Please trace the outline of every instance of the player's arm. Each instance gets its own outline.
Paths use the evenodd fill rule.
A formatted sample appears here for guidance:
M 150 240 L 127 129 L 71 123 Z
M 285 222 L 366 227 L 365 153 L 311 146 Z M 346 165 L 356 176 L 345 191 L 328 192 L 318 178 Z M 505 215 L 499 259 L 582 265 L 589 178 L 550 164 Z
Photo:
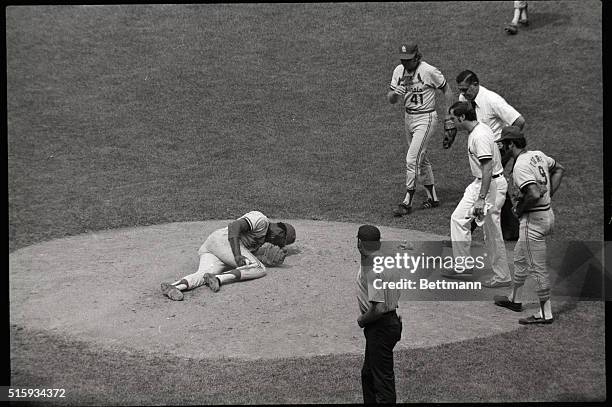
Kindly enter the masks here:
M 248 232 L 251 228 L 249 222 L 245 218 L 241 218 L 234 221 L 228 225 L 228 238 L 231 249 L 234 256 L 235 261 L 238 267 L 245 265 L 247 262 L 247 258 L 241 254 L 240 245 L 240 234 Z
M 406 90 L 404 86 L 398 85 L 391 85 L 389 90 L 387 94 L 387 98 L 390 103 L 394 104 L 398 102 L 402 96 L 406 94 Z
M 383 302 L 370 302 L 370 305 L 367 311 L 358 318 L 358 325 L 363 328 L 365 326 L 381 318 L 385 313 L 389 311 L 388 306 Z
M 448 109 L 454 102 L 455 97 L 449 84 L 447 80 L 444 85 L 440 90 L 442 91 L 444 97 L 444 101 L 445 105 L 443 111 L 446 112 L 445 119 L 450 119 L 450 114 L 448 111 Z
M 526 122 L 523 116 L 521 114 L 512 124 L 512 126 L 515 126 L 522 130 L 523 130 L 524 126 L 525 126 Z
M 407 92 L 406 87 L 400 84 L 401 82 L 401 76 L 404 70 L 399 66 L 394 70 L 387 95 L 387 98 L 390 103 L 393 104 L 397 103 Z
M 489 189 L 492 177 L 493 160 L 490 158 L 484 158 L 480 159 L 482 175 L 481 186 L 478 197 L 474 205 L 474 215 L 478 216 L 484 213 L 485 198 Z
M 550 191 L 550 197 L 552 197 L 560 185 L 562 179 L 564 175 L 565 169 L 562 165 L 557 162 L 553 168 L 549 169 L 550 177 L 551 190 Z
M 522 196 L 518 201 L 516 206 L 514 210 L 517 217 L 520 218 L 525 211 L 533 207 L 538 201 L 541 197 L 540 190 L 535 182 L 522 186 L 521 190 Z

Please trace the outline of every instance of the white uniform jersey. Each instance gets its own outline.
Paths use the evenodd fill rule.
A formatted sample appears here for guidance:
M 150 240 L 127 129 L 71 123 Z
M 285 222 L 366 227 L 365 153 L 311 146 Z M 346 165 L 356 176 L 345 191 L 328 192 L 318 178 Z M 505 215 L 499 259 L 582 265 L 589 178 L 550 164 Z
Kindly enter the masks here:
M 513 170 L 513 177 L 515 198 L 519 198 L 521 193 L 521 189 L 530 184 L 537 184 L 541 196 L 534 206 L 525 212 L 543 211 L 550 209 L 551 200 L 550 195 L 550 170 L 556 166 L 555 160 L 540 151 L 525 151 L 516 158 Z
M 497 175 L 503 173 L 503 168 L 501 162 L 500 152 L 495 143 L 492 131 L 487 125 L 479 122 L 470 133 L 468 139 L 468 154 L 470 166 L 472 174 L 475 178 L 482 178 L 482 165 L 480 160 L 485 159 L 492 159 L 493 163 L 492 175 Z
M 498 94 L 485 88 L 480 84 L 478 93 L 474 101 L 477 120 L 489 126 L 493 132 L 495 142 L 501 137 L 501 131 L 503 127 L 513 124 L 516 119 L 522 115 L 509 104 Z M 459 101 L 467 101 L 464 95 L 459 95 Z
M 396 86 L 402 86 L 406 87 L 407 92 L 404 96 L 404 104 L 407 112 L 412 113 L 426 113 L 435 111 L 435 90 L 443 88 L 446 84 L 446 80 L 438 68 L 434 67 L 421 60 L 414 72 L 409 72 L 405 70 L 404 66 L 400 64 L 394 69 L 390 86 L 391 91 Z
M 240 240 L 249 251 L 254 252 L 265 243 L 265 239 L 270 223 L 269 219 L 259 211 L 252 211 L 238 218 L 241 219 L 245 219 L 251 228 L 248 232 L 240 234 Z

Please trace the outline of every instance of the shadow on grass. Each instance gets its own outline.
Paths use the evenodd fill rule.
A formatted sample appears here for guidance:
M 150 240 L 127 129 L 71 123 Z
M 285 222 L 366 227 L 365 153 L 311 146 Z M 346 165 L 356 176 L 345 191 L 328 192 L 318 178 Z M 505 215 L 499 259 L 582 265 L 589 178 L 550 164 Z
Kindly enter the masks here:
M 560 26 L 569 25 L 571 22 L 571 18 L 569 15 L 565 15 L 556 13 L 547 13 L 529 12 L 529 18 L 530 26 L 521 28 L 525 30 L 536 31 L 547 28 L 547 26 Z

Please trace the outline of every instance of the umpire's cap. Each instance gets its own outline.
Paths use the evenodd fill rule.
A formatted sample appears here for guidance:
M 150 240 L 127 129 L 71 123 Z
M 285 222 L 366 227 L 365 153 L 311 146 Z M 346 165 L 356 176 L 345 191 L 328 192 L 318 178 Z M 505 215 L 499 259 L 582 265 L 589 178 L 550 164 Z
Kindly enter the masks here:
M 400 60 L 404 59 L 408 60 L 412 59 L 419 53 L 417 44 L 405 44 L 400 47 L 399 53 L 398 55 Z
M 510 140 L 519 139 L 523 139 L 525 138 L 520 128 L 516 126 L 507 126 L 502 129 L 501 134 L 499 141 Z
M 358 233 L 357 237 L 363 241 L 372 241 L 370 242 L 380 241 L 381 236 L 380 231 L 376 226 L 368 225 L 363 225 L 358 229 Z
M 285 245 L 289 245 L 295 242 L 296 236 L 295 228 L 291 225 L 292 224 L 282 222 L 278 222 L 279 227 L 280 227 L 285 230 L 286 235 L 285 240 Z

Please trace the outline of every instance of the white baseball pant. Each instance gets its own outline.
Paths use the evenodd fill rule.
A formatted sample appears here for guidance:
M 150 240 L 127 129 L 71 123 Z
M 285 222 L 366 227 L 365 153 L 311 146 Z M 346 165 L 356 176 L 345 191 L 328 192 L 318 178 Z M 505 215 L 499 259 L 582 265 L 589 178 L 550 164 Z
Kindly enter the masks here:
M 546 266 L 546 237 L 552 233 L 554 222 L 554 214 L 551 208 L 550 210 L 525 213 L 521 216 L 519 237 L 514 250 L 514 285 L 519 287 L 524 285 L 525 280 L 530 273 L 536 281 L 537 285 L 536 291 L 540 301 L 547 301 L 550 297 L 550 278 L 548 270 Z
M 189 290 L 198 287 L 204 284 L 204 274 L 209 273 L 215 275 L 221 274 L 237 267 L 231 247 L 228 240 L 227 229 L 219 229 L 211 234 L 202 245 L 198 251 L 200 258 L 198 270 L 190 275 L 183 277 L 183 280 L 187 281 Z M 247 258 L 250 263 L 257 266 L 239 271 L 240 278 L 236 281 L 241 281 L 254 279 L 262 277 L 266 275 L 266 267 L 240 242 L 241 254 Z
M 416 189 L 417 170 L 419 171 L 423 185 L 434 185 L 434 178 L 432 166 L 427 154 L 427 147 L 432 134 L 437 131 L 438 123 L 437 112 L 432 112 L 415 114 L 405 113 L 405 134 L 408 147 L 408 151 L 406 157 L 406 190 L 412 190 Z
M 492 179 L 489 189 L 484 202 L 490 205 L 490 209 L 484 219 L 483 231 L 485 244 L 494 275 L 494 281 L 507 282 L 512 281 L 500 223 L 500 212 L 506 198 L 507 184 L 506 178 L 502 175 Z M 470 227 L 472 219 L 470 213 L 478 197 L 481 186 L 481 180 L 476 178 L 465 190 L 463 197 L 452 214 L 450 223 L 453 254 L 455 258 L 470 256 L 470 249 L 472 237 Z

